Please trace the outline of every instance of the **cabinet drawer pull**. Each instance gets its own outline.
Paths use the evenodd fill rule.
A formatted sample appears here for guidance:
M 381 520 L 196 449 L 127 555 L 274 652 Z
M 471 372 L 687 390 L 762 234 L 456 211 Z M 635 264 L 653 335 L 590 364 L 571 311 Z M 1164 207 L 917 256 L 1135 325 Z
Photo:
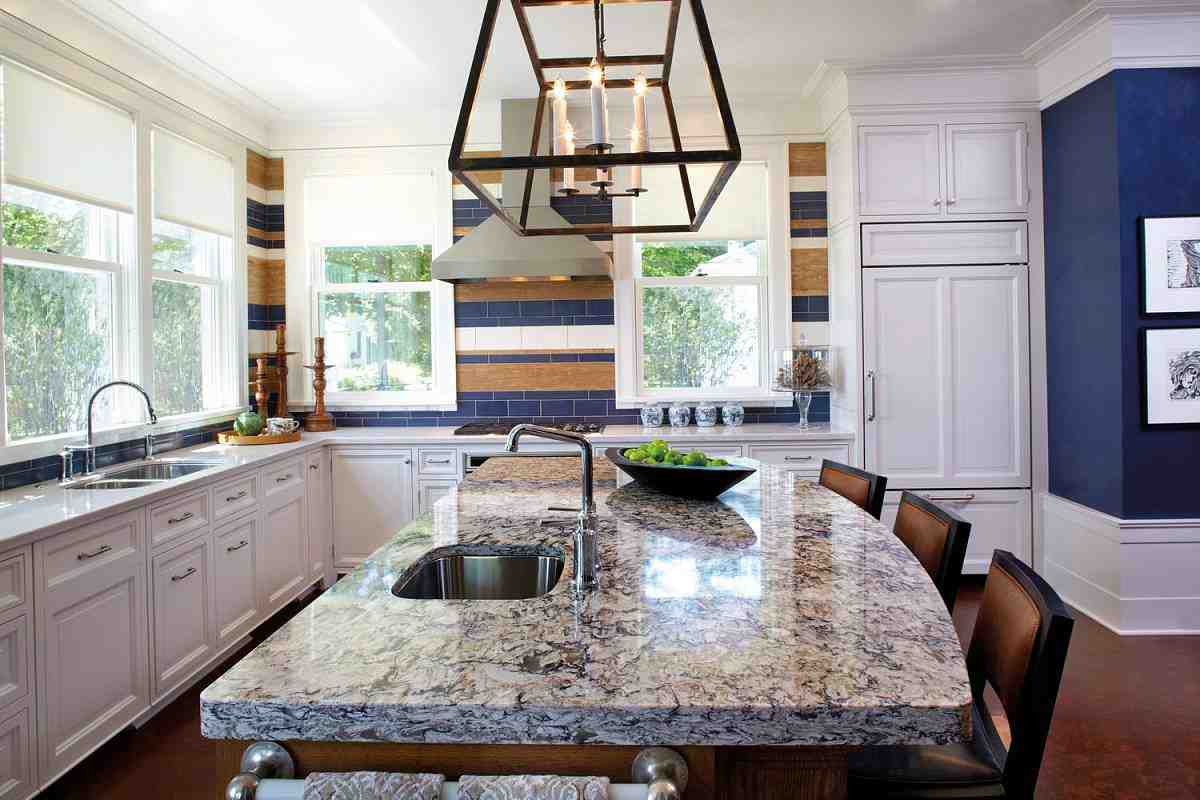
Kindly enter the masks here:
M 179 582 L 189 577 L 197 572 L 197 568 L 193 567 L 190 567 L 183 573 L 179 575 L 174 575 L 169 579 L 173 582 Z
M 226 547 L 227 553 L 231 553 L 240 550 L 248 545 L 248 540 L 241 540 L 237 545 Z
M 231 503 L 246 497 L 248 493 L 247 490 L 242 490 L 235 495 L 226 497 L 225 500 L 227 503 Z
M 279 477 L 275 479 L 277 483 L 282 483 L 292 479 L 294 476 L 290 473 L 286 474 L 286 475 Z
M 173 518 L 169 518 L 167 521 L 169 525 L 177 524 L 188 520 L 193 518 L 194 514 L 191 512 L 186 512 L 178 517 Z
M 451 458 L 447 457 L 443 458 L 436 458 L 426 457 L 426 463 L 431 464 L 447 464 L 451 463 Z
M 319 466 L 315 464 L 312 464 L 308 466 L 311 471 L 317 471 L 319 468 Z
M 806 456 L 785 456 L 785 462 L 803 462 L 812 461 L 814 457 L 810 455 Z
M 977 496 L 973 493 L 956 496 L 936 496 L 930 495 L 925 498 L 931 501 L 952 502 L 970 502 Z
M 101 546 L 97 549 L 91 552 L 82 552 L 77 554 L 77 560 L 86 560 L 94 558 L 111 551 L 112 547 L 106 544 Z

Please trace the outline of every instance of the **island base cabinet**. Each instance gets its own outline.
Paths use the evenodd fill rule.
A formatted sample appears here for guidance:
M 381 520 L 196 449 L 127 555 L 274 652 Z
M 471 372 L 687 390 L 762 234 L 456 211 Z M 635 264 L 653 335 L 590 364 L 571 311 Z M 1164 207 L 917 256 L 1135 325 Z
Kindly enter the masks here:
M 464 744 L 411 744 L 375 742 L 280 741 L 294 760 L 297 779 L 311 773 L 355 771 L 426 772 L 444 774 L 448 780 L 457 780 L 462 774 L 550 774 L 606 776 L 614 783 L 628 783 L 633 761 L 643 746 L 540 744 L 516 745 Z M 694 800 L 846 800 L 848 754 L 856 748 L 837 746 L 783 747 L 734 747 L 670 746 L 687 761 L 689 776 L 684 798 Z M 252 742 L 225 740 L 215 742 L 214 796 L 220 796 L 228 779 L 239 772 L 242 754 Z
M 413 519 L 413 503 L 412 450 L 407 448 L 373 447 L 369 448 L 335 448 L 332 452 L 332 485 L 334 565 L 339 572 L 353 569 Z
M 52 780 L 97 746 L 122 729 L 149 707 L 148 614 L 147 610 L 145 533 L 142 512 L 136 511 L 111 517 L 35 544 L 35 574 L 39 576 L 37 646 L 41 783 Z

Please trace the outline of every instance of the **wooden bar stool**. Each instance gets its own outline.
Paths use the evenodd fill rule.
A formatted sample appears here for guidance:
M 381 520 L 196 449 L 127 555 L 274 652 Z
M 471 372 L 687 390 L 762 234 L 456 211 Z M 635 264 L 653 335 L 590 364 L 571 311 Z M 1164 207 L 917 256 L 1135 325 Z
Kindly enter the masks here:
M 906 491 L 902 494 L 893 533 L 912 551 L 932 578 L 948 609 L 952 611 L 961 579 L 962 569 L 971 529 L 970 522 L 918 495 Z
M 822 464 L 819 480 L 820 484 L 854 503 L 877 519 L 881 516 L 887 480 L 886 476 L 881 476 L 847 465 L 825 459 Z
M 967 657 L 967 667 L 972 693 L 973 742 L 941 746 L 890 746 L 867 748 L 851 755 L 849 766 L 849 795 L 852 799 L 963 800 L 970 798 L 1010 798 L 1032 800 L 1075 621 L 1052 587 L 1010 552 L 997 550 L 993 557 Z M 1011 730 L 1011 745 L 1006 749 L 984 702 L 984 688 L 989 684 L 999 698 Z

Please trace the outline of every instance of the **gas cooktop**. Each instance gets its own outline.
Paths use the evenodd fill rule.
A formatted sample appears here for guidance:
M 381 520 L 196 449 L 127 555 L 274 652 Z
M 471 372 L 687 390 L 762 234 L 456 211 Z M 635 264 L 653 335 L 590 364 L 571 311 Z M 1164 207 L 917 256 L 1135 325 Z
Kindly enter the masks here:
M 506 436 L 517 423 L 469 423 L 454 429 L 454 435 L 499 435 Z M 540 426 L 570 432 L 586 434 L 603 432 L 605 425 L 593 423 L 555 423 Z

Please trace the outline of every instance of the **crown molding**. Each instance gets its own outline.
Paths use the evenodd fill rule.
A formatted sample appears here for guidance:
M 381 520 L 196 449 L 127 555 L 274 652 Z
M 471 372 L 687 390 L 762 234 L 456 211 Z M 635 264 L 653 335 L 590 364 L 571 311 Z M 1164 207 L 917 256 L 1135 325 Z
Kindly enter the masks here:
M 1021 53 L 1021 57 L 1030 64 L 1038 65 L 1058 53 L 1092 31 L 1098 25 L 1110 19 L 1124 19 L 1161 20 L 1169 16 L 1200 14 L 1200 3 L 1196 0 L 1093 0 L 1033 43 Z

